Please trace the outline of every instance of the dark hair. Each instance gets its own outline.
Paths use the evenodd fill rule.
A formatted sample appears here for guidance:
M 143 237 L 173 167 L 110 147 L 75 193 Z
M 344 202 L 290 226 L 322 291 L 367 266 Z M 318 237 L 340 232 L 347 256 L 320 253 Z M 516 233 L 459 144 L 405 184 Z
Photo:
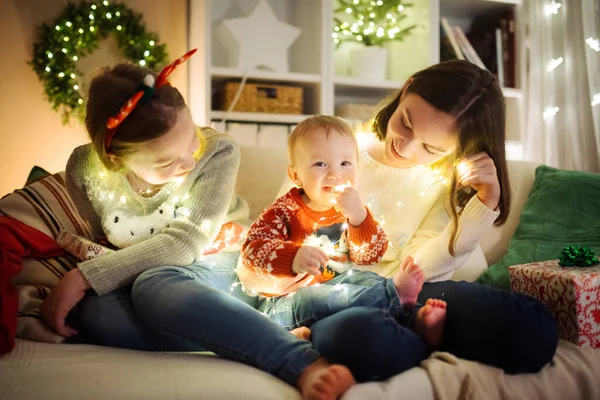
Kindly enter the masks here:
M 109 118 L 115 116 L 128 99 L 137 92 L 146 75 L 151 74 L 156 78 L 156 74 L 151 70 L 130 64 L 119 64 L 111 68 L 107 67 L 90 83 L 85 122 L 87 131 L 96 152 L 103 163 L 110 171 L 119 168 L 107 156 L 107 150 L 104 145 L 106 135 L 108 131 L 106 124 Z M 177 119 L 177 112 L 186 107 L 185 100 L 177 89 L 170 85 L 164 85 L 155 91 L 150 98 L 146 100 L 142 99 L 131 113 L 118 127 L 110 146 L 110 152 L 122 158 L 136 150 L 136 144 L 160 137 L 173 127 Z
M 384 108 L 379 111 L 373 123 L 372 130 L 380 140 L 385 140 L 389 120 L 397 108 L 403 95 L 412 93 L 417 95 L 437 109 L 454 117 L 456 121 L 458 141 L 455 152 L 445 162 L 454 164 L 462 158 L 482 152 L 486 152 L 494 162 L 500 186 L 499 216 L 494 225 L 499 226 L 505 223 L 509 214 L 511 198 L 505 151 L 505 100 L 495 78 L 490 72 L 464 60 L 452 60 L 437 64 L 416 73 L 409 79 L 405 85 Z M 458 217 L 457 206 L 464 207 L 476 193 L 470 186 L 456 190 L 456 172 L 451 174 L 448 211 L 452 219 L 453 229 L 449 245 L 449 251 L 453 255 L 458 229 Z

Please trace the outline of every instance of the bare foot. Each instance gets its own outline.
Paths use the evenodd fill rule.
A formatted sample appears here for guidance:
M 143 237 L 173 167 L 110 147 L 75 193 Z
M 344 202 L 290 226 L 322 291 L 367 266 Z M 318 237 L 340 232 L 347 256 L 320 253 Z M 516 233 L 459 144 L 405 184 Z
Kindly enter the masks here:
M 298 338 L 298 339 L 310 341 L 311 335 L 311 330 L 307 327 L 299 327 L 288 332 L 290 333 Z
M 394 275 L 393 280 L 395 286 L 402 306 L 406 308 L 410 308 L 414 306 L 417 301 L 417 297 L 422 289 L 425 277 L 421 270 L 411 257 L 407 257 L 402 263 L 397 273 Z
M 444 324 L 446 315 L 446 301 L 435 299 L 428 299 L 426 303 L 417 313 L 415 324 L 415 330 L 420 337 L 425 341 L 430 348 L 435 348 L 440 345 L 443 337 Z
M 303 399 L 308 400 L 336 400 L 356 382 L 348 368 L 341 365 L 331 365 L 323 358 L 319 358 L 304 370 L 297 382 L 297 388 L 301 391 Z

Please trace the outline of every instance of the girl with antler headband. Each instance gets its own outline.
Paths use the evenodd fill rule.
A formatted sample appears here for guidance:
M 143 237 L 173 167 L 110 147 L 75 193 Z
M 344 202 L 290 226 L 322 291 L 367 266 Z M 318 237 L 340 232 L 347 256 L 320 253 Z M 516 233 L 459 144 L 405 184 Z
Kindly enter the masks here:
M 251 307 L 240 308 L 240 300 L 253 305 L 257 298 L 245 295 L 239 286 L 229 295 L 238 253 L 221 251 L 239 241 L 248 213 L 247 203 L 233 193 L 240 157 L 239 148 L 231 138 L 208 128 L 197 128 L 180 92 L 167 81 L 168 74 L 194 54 L 193 50 L 168 66 L 157 76 L 147 69 L 134 65 L 121 64 L 105 70 L 91 82 L 87 107 L 86 127 L 92 143 L 74 149 L 66 168 L 67 188 L 80 213 L 90 222 L 95 238 L 104 237 L 119 250 L 81 263 L 61 280 L 40 307 L 44 319 L 62 336 L 69 337 L 80 334 L 86 342 L 144 350 L 211 350 L 225 357 L 254 365 L 298 387 L 306 398 L 336 398 L 355 382 L 350 371 L 343 366 L 331 365 L 314 350 L 310 342 L 298 339 Z M 172 277 L 168 285 L 157 286 L 152 300 L 169 297 L 180 301 L 152 305 L 153 309 L 173 320 L 167 327 L 141 313 L 140 301 L 131 285 L 141 273 L 155 267 Z M 74 326 L 67 325 L 66 317 L 78 305 Z M 199 276 L 211 276 L 212 287 L 197 284 Z M 204 292 L 210 301 L 185 301 L 200 298 Z M 215 301 L 214 291 L 222 293 L 221 301 Z

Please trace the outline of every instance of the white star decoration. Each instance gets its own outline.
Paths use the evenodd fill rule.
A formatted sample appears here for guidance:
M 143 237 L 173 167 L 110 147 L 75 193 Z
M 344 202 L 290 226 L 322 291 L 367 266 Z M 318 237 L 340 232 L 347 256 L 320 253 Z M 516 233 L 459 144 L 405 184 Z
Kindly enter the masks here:
M 293 26 L 279 21 L 268 4 L 266 0 L 259 0 L 258 4 L 248 17 L 224 20 L 221 26 L 215 32 L 230 51 L 230 67 L 239 68 L 245 70 L 249 70 L 259 67 L 265 67 L 280 72 L 289 72 L 288 57 L 288 49 L 300 34 L 301 30 Z

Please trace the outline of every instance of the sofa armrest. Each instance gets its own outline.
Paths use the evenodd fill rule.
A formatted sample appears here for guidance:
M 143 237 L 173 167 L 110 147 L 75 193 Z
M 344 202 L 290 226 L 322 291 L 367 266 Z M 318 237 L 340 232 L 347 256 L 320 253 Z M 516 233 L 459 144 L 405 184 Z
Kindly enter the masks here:
M 520 161 L 508 161 L 508 171 L 512 195 L 511 210 L 508 218 L 504 226 L 492 228 L 481 240 L 481 246 L 484 252 L 488 264 L 491 265 L 499 261 L 505 254 L 508 248 L 509 243 L 519 223 L 522 210 L 524 204 L 528 198 L 535 179 L 535 172 L 539 164 L 530 162 Z

